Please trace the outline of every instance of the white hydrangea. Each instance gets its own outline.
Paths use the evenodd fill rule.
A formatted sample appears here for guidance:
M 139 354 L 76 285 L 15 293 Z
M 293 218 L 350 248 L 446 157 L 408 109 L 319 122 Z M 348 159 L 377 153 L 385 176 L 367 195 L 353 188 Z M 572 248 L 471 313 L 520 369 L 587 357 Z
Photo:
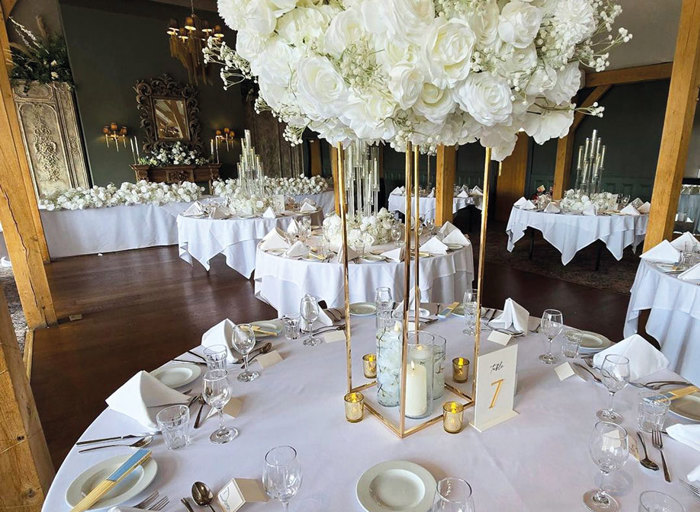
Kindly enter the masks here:
M 393 223 L 393 215 L 385 208 L 383 208 L 375 215 L 366 216 L 359 213 L 353 216 L 348 216 L 347 221 L 347 228 L 348 244 L 352 247 L 357 245 L 358 241 L 362 240 L 365 245 L 379 245 L 387 243 L 391 241 L 391 230 Z M 336 213 L 325 218 L 323 222 L 323 230 L 324 236 L 333 247 L 339 247 L 342 243 L 342 225 L 340 217 Z

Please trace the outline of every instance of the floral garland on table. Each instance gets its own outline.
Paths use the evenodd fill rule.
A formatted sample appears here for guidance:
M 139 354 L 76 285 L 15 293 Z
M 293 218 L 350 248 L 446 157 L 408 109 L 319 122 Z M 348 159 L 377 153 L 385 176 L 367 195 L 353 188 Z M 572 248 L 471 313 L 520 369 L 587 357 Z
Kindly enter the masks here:
M 134 183 L 124 182 L 118 189 L 114 184 L 110 184 L 105 187 L 97 186 L 90 188 L 77 187 L 48 195 L 39 199 L 39 208 L 50 211 L 57 210 L 76 210 L 138 204 L 151 204 L 160 205 L 173 202 L 191 202 L 200 198 L 204 189 L 193 182 L 185 182 L 178 184 L 155 183 L 144 181 Z
M 599 212 L 616 210 L 618 206 L 618 195 L 607 192 L 596 193 L 589 195 L 584 194 L 581 190 L 568 189 L 560 202 L 560 206 L 563 211 L 581 212 L 588 204 L 593 204 Z
M 262 214 L 268 207 L 273 206 L 273 198 L 266 195 L 259 195 L 255 193 L 248 194 L 238 187 L 231 193 L 218 194 L 214 188 L 214 194 L 221 196 L 226 198 L 226 205 L 234 214 L 246 216 Z
M 378 245 L 388 243 L 391 239 L 391 229 L 393 225 L 393 216 L 386 208 L 382 208 L 377 214 L 368 216 L 358 214 L 347 217 L 347 230 L 348 246 L 355 247 L 360 240 L 367 246 Z M 342 245 L 342 224 L 341 219 L 338 215 L 334 214 L 325 218 L 323 222 L 323 230 L 324 236 L 332 246 L 338 247 Z
M 319 176 L 309 178 L 305 177 L 287 178 L 282 178 L 264 177 L 264 188 L 272 194 L 297 195 L 306 195 L 322 193 L 329 189 L 329 185 L 328 180 Z M 238 179 L 228 179 L 224 181 L 218 180 L 213 183 L 213 194 L 221 197 L 232 196 L 240 187 L 240 183 Z
M 594 103 L 589 109 L 578 109 L 570 102 L 582 84 L 581 65 L 600 71 L 608 67 L 609 49 L 632 38 L 624 27 L 612 34 L 612 24 L 623 9 L 611 0 L 218 0 L 218 10 L 228 26 L 238 32 L 234 49 L 218 38 L 209 38 L 204 60 L 219 63 L 225 87 L 250 78 L 259 84 L 258 111 L 268 110 L 286 125 L 285 137 L 293 143 L 301 143 L 301 134 L 308 127 L 333 144 L 352 140 L 383 141 L 404 152 L 408 141 L 431 153 L 437 144 L 454 145 L 479 141 L 483 146 L 493 148 L 493 159 L 501 160 L 512 152 L 518 132 L 522 129 L 539 143 L 567 134 L 576 110 L 601 117 L 603 108 Z
M 152 150 L 148 155 L 139 158 L 139 163 L 157 167 L 159 166 L 178 165 L 202 165 L 209 163 L 209 159 L 203 156 L 197 151 L 184 145 L 179 141 L 170 146 Z

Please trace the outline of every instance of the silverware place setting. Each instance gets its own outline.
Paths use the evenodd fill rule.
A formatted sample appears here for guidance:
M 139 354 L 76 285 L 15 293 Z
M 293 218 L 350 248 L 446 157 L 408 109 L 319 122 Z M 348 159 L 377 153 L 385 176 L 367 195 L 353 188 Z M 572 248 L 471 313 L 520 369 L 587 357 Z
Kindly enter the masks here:
M 141 448 L 147 446 L 152 443 L 154 437 L 153 435 L 149 435 L 139 439 L 131 444 L 109 444 L 86 448 L 79 450 L 78 453 L 81 453 L 98 450 L 106 448 L 118 447 L 137 448 Z
M 132 508 L 134 508 L 146 510 L 159 511 L 163 509 L 167 506 L 169 502 L 169 498 L 166 496 L 161 497 L 163 498 L 158 499 L 159 491 L 155 491 Z

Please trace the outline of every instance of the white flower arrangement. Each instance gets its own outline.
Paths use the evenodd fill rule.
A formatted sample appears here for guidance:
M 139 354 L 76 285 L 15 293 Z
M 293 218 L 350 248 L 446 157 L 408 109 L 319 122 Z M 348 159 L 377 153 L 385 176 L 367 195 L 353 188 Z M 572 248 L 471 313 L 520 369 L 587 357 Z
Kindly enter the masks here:
M 240 216 L 249 216 L 262 214 L 268 207 L 273 206 L 273 197 L 269 195 L 262 195 L 254 193 L 246 193 L 242 188 L 238 187 L 230 191 L 228 190 L 219 195 L 214 187 L 214 194 L 226 198 L 226 204 L 231 211 Z
M 359 214 L 347 217 L 347 234 L 349 246 L 356 247 L 361 240 L 365 246 L 378 245 L 388 243 L 391 239 L 391 230 L 393 223 L 393 216 L 386 208 L 382 208 L 377 214 L 368 216 Z M 323 222 L 323 230 L 324 236 L 329 242 L 331 246 L 338 247 L 342 245 L 342 226 L 341 219 L 338 215 L 334 214 L 325 218 Z
M 191 202 L 200 198 L 204 189 L 195 183 L 187 182 L 176 184 L 155 183 L 144 181 L 140 181 L 136 183 L 124 182 L 118 189 L 114 184 L 110 184 L 105 187 L 97 186 L 90 188 L 77 187 L 48 195 L 39 199 L 39 208 L 50 211 L 57 210 L 80 210 L 90 208 L 96 208 L 138 204 L 153 204 L 160 205 L 173 202 Z
M 563 211 L 577 212 L 581 212 L 584 208 L 590 204 L 594 205 L 598 211 L 609 211 L 616 210 L 618 206 L 618 195 L 607 192 L 595 193 L 589 196 L 580 190 L 569 189 L 565 193 L 560 202 L 560 206 Z
M 303 195 L 318 194 L 327 191 L 329 188 L 328 180 L 319 176 L 309 178 L 305 177 L 289 178 L 282 178 L 264 177 L 264 187 L 267 192 L 272 195 L 280 194 L 287 195 Z M 234 192 L 240 187 L 240 183 L 238 179 L 228 179 L 224 181 L 220 180 L 215 181 L 212 188 L 214 195 L 224 197 L 233 196 Z
M 186 146 L 179 141 L 169 146 L 160 148 L 152 151 L 147 155 L 140 158 L 138 163 L 154 166 L 183 165 L 202 165 L 210 162 L 207 158 L 203 156 L 197 151 Z
M 493 159 L 501 160 L 512 152 L 518 132 L 523 129 L 539 143 L 568 134 L 576 106 L 570 102 L 582 84 L 581 65 L 600 71 L 607 68 L 610 48 L 633 38 L 623 27 L 613 34 L 612 24 L 623 9 L 612 0 L 218 0 L 218 9 L 226 24 L 238 33 L 234 49 L 219 38 L 210 38 L 205 51 L 206 62 L 219 62 L 225 87 L 247 78 L 258 82 L 257 111 L 268 110 L 286 125 L 285 138 L 299 144 L 303 130 L 310 128 L 332 144 L 357 140 L 389 142 L 396 150 L 404 151 L 409 141 L 424 151 L 433 152 L 437 144 L 454 145 L 479 141 L 483 146 L 493 148 Z M 596 104 L 582 112 L 601 116 L 603 108 Z

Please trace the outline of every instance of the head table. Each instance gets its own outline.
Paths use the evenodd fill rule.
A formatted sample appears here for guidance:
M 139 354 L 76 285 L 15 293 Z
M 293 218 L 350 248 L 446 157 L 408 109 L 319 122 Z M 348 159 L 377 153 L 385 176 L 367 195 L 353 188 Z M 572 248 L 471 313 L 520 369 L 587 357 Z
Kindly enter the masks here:
M 436 202 L 436 197 L 420 197 L 419 202 L 419 216 L 425 220 L 435 220 Z M 405 195 L 391 193 L 388 199 L 388 211 L 399 211 L 405 214 Z M 475 197 L 459 197 L 455 196 L 453 199 L 453 213 L 470 205 L 476 205 L 479 209 L 481 206 L 481 199 L 479 196 L 479 201 L 475 203 Z M 413 196 L 414 200 L 414 209 L 415 207 L 415 196 Z
M 325 301 L 328 307 L 341 308 L 344 303 L 344 288 L 343 265 L 334 261 L 314 261 L 288 258 L 258 248 L 256 259 L 255 280 L 255 294 L 276 309 L 280 317 L 290 313 L 298 313 L 301 298 L 307 293 Z M 420 300 L 427 302 L 451 303 L 462 300 L 465 291 L 471 289 L 474 276 L 473 254 L 471 243 L 463 248 L 446 254 L 420 258 L 419 275 L 421 295 Z M 390 287 L 394 301 L 403 300 L 402 279 L 404 272 L 404 262 L 389 261 L 371 262 L 358 258 L 357 262 L 349 264 L 350 302 L 373 302 L 376 288 L 382 286 Z M 393 249 L 393 244 L 373 246 L 369 252 L 376 254 Z M 308 243 L 312 247 L 319 241 L 318 237 L 311 237 Z
M 167 451 L 160 436 L 150 446 L 159 470 L 152 485 L 130 503 L 135 503 L 154 490 L 170 497 L 171 505 L 165 510 L 182 511 L 179 501 L 199 479 L 217 491 L 232 478 L 261 478 L 265 453 L 274 446 L 286 444 L 296 447 L 304 474 L 301 489 L 290 505 L 294 512 L 362 511 L 354 495 L 359 475 L 379 462 L 395 459 L 409 460 L 424 466 L 438 479 L 451 475 L 466 479 L 473 487 L 477 512 L 507 511 L 531 512 L 584 510 L 582 494 L 593 487 L 598 471 L 588 453 L 588 442 L 596 419 L 595 412 L 607 403 L 607 391 L 602 386 L 573 377 L 560 382 L 551 367 L 540 363 L 537 358 L 544 349 L 544 335 L 533 333 L 518 339 L 518 381 L 515 408 L 519 415 L 480 434 L 470 426 L 456 436 L 444 432 L 440 423 L 400 441 L 376 419 L 367 416 L 358 424 L 347 424 L 342 406 L 345 389 L 345 347 L 342 341 L 308 348 L 299 342 L 272 341 L 285 360 L 261 371 L 261 378 L 242 385 L 232 376 L 233 395 L 244 401 L 239 417 L 225 420 L 240 429 L 240 436 L 226 445 L 215 445 L 208 440 L 218 421 L 212 418 L 194 432 L 191 446 L 175 451 Z M 661 471 L 653 472 L 643 469 L 632 456 L 610 482 L 620 486 L 618 498 L 625 512 L 637 511 L 639 492 L 657 489 L 680 500 L 689 511 L 698 509 L 696 500 L 678 481 L 700 462 L 700 453 L 665 436 L 664 450 L 673 481 L 667 485 Z M 68 486 L 82 471 L 106 458 L 130 453 L 128 448 L 112 448 L 78 455 L 75 446 L 59 469 L 43 506 L 45 512 L 69 511 L 64 495 Z M 122 414 L 107 409 L 90 425 L 81 438 L 86 439 L 142 432 L 145 428 Z M 447 361 L 458 355 L 471 357 L 474 340 L 461 334 L 462 319 L 453 316 L 429 325 L 427 330 L 447 337 Z M 352 318 L 355 384 L 363 383 L 360 359 L 363 353 L 374 352 L 374 318 Z M 616 409 L 625 416 L 624 426 L 635 432 L 638 389 L 627 386 L 616 397 Z M 243 509 L 250 512 L 281 510 L 279 503 L 250 503 Z M 188 385 L 195 393 L 201 390 L 201 380 Z M 669 377 L 675 374 L 665 369 L 652 377 Z M 649 443 L 650 457 L 660 460 L 658 452 Z M 481 342 L 485 351 L 499 347 L 490 342 Z M 666 425 L 680 421 L 670 414 Z M 471 419 L 473 412 L 468 408 L 464 420 Z M 441 400 L 435 400 L 435 408 L 442 406 Z
M 700 382 L 700 285 L 679 279 L 674 275 L 665 273 L 652 263 L 641 260 L 631 290 L 631 295 L 625 322 L 624 335 L 628 336 L 637 332 L 640 313 L 644 310 L 651 310 L 644 330 L 659 342 L 662 351 L 679 374 L 694 382 Z
M 635 216 L 613 214 L 609 215 L 586 215 L 566 213 L 547 213 L 542 211 L 521 209 L 513 206 L 506 229 L 508 237 L 507 250 L 512 252 L 514 246 L 524 235 L 528 227 L 541 231 L 544 239 L 560 251 L 562 264 L 567 265 L 574 257 L 577 252 L 598 240 L 602 241 L 613 256 L 618 260 L 622 259 L 624 249 L 630 245 L 635 249 L 644 240 L 649 217 L 648 213 Z

